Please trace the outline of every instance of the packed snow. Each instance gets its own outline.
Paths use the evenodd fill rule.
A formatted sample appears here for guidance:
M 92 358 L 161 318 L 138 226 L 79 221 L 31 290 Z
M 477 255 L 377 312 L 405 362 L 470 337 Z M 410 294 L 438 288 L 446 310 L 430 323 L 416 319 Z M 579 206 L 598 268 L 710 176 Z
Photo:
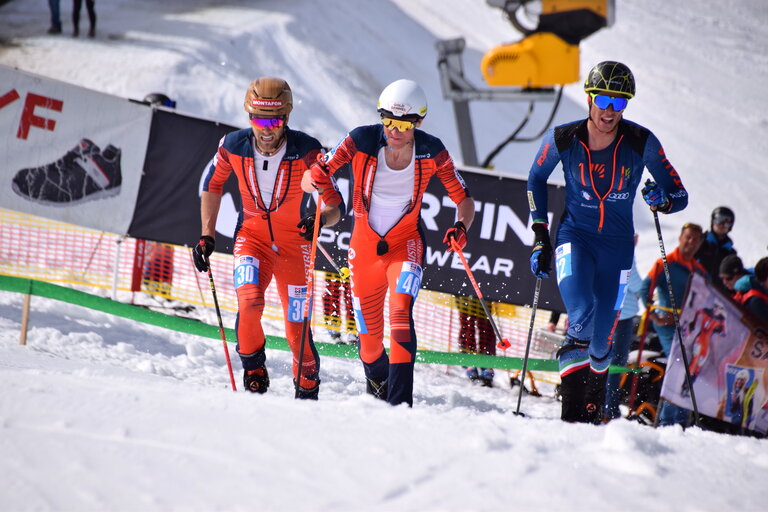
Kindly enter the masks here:
M 389 406 L 366 395 L 359 361 L 323 357 L 319 402 L 294 401 L 288 352 L 267 351 L 272 387 L 263 397 L 231 392 L 221 342 L 173 332 L 34 296 L 27 345 L 19 346 L 22 295 L 0 292 L 0 510 L 468 510 L 535 509 L 764 510 L 767 501 L 768 441 L 676 427 L 654 429 L 621 419 L 602 426 L 562 424 L 550 386 L 542 397 L 522 396 L 523 417 L 515 416 L 518 389 L 510 390 L 506 373 L 498 372 L 494 389 L 470 385 L 459 368 L 420 365 L 416 370 L 414 408 Z M 63 35 L 47 36 L 49 15 L 46 1 L 14 0 L 0 5 L 0 63 L 119 96 L 138 99 L 155 90 L 176 99 L 181 112 L 242 126 L 242 90 L 255 75 L 279 75 L 289 80 L 298 102 L 290 123 L 332 146 L 351 126 L 375 121 L 375 100 L 385 84 L 404 76 L 422 83 L 431 105 L 424 129 L 439 136 L 461 161 L 451 105 L 441 97 L 434 44 L 439 38 L 466 37 L 465 72 L 480 87 L 479 59 L 488 48 L 521 38 L 499 11 L 480 0 L 296 0 L 292 1 L 118 0 L 97 3 L 97 38 L 71 38 L 70 5 L 62 1 Z M 710 210 L 724 203 L 736 209 L 735 244 L 748 267 L 767 254 L 768 231 L 762 206 L 768 187 L 763 177 L 768 124 L 764 86 L 768 79 L 768 4 L 760 0 L 679 2 L 618 0 L 615 25 L 582 41 L 582 73 L 601 59 L 626 61 L 638 78 L 638 93 L 625 115 L 655 131 L 692 196 L 688 210 L 662 219 L 668 251 L 674 246 L 680 225 L 691 220 L 708 227 Z M 514 130 L 527 105 L 478 103 L 471 106 L 480 159 Z M 636 210 L 639 269 L 644 273 L 660 254 L 651 217 L 641 203 Z M 538 144 L 529 142 L 505 149 L 493 163 L 499 172 L 524 178 Z M 580 84 L 568 85 L 555 124 L 586 115 Z M 530 126 L 544 121 L 549 110 L 542 104 Z

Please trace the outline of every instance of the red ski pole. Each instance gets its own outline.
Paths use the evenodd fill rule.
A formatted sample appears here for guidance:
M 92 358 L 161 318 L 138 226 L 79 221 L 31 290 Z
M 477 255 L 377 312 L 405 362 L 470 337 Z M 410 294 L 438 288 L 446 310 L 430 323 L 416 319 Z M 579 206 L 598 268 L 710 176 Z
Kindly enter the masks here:
M 455 240 L 456 239 L 451 239 L 451 245 L 453 249 L 459 256 L 484 311 L 499 341 L 497 345 L 499 349 L 507 349 L 511 347 L 511 344 L 507 338 L 503 338 L 488 308 L 478 284 L 476 281 L 464 255 L 461 248 Z
M 227 364 L 231 385 L 233 391 L 237 391 L 228 349 L 227 345 L 226 336 L 221 315 L 213 278 L 212 273 L 210 260 L 208 260 L 208 275 L 218 321 L 220 335 L 223 343 L 223 347 Z

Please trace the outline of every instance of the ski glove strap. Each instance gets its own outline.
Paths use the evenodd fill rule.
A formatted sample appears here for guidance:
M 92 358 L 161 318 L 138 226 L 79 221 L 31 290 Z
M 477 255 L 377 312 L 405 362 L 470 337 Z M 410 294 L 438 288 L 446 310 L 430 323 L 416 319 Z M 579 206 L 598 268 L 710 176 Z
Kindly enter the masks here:
M 299 235 L 308 241 L 312 241 L 314 233 L 315 214 L 311 214 L 301 219 L 297 226 L 299 229 Z M 322 228 L 326 223 L 326 219 L 325 215 L 321 215 L 319 228 Z
M 546 224 L 540 223 L 536 223 L 531 227 L 535 234 L 535 239 L 534 244 L 530 258 L 530 264 L 532 273 L 538 278 L 544 278 L 548 277 L 551 270 L 552 248 L 548 231 Z
M 453 250 L 452 240 L 455 240 L 460 249 L 463 249 L 466 245 L 467 241 L 466 232 L 466 227 L 463 222 L 457 221 L 453 226 L 446 231 L 443 241 L 448 247 L 447 252 L 452 252 Z
M 211 236 L 205 235 L 200 238 L 200 239 L 193 251 L 193 262 L 198 271 L 205 272 L 210 268 L 209 261 L 209 256 L 215 251 L 215 240 Z
M 671 204 L 663 189 L 656 183 L 650 180 L 647 180 L 641 192 L 646 203 L 650 206 L 651 210 L 665 212 L 669 210 L 671 206 Z

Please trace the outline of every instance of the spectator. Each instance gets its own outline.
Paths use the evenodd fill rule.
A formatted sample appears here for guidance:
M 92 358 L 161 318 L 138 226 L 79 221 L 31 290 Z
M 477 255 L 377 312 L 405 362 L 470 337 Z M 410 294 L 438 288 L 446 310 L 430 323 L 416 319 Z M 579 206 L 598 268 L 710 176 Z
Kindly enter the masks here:
M 60 34 L 62 31 L 62 25 L 60 15 L 60 0 L 48 0 L 51 16 L 51 25 L 47 32 L 50 34 Z
M 538 278 L 549 277 L 553 252 L 549 231 L 547 181 L 555 169 L 562 167 L 565 184 L 565 213 L 558 229 L 555 249 L 557 282 L 569 321 L 565 341 L 558 354 L 562 404 L 561 419 L 570 422 L 599 423 L 602 419 L 611 349 L 610 336 L 619 315 L 621 280 L 631 268 L 634 252 L 633 202 L 646 168 L 654 178 L 642 188 L 643 198 L 652 210 L 666 214 L 678 212 L 687 207 L 688 195 L 678 173 L 667 158 L 659 140 L 650 130 L 624 118 L 625 111 L 635 94 L 635 78 L 626 64 L 604 60 L 591 69 L 584 83 L 588 110 L 587 118 L 555 127 L 547 132 L 529 171 L 527 194 L 534 235 L 530 260 L 532 273 Z
M 625 366 L 628 360 L 629 348 L 638 323 L 639 303 L 642 285 L 642 280 L 639 275 L 636 265 L 636 261 L 633 259 L 632 267 L 627 279 L 624 298 L 622 302 L 619 320 L 615 328 L 611 350 L 611 365 L 618 366 Z M 603 415 L 603 421 L 609 421 L 620 416 L 619 404 L 620 400 L 619 388 L 621 379 L 621 374 L 609 374 L 606 386 L 606 400 Z M 636 232 L 633 239 L 636 248 L 638 237 Z
M 735 285 L 740 279 L 748 274 L 743 265 L 741 258 L 735 254 L 730 254 L 725 257 L 720 264 L 719 271 L 719 278 L 723 285 L 728 291 L 731 296 L 734 296 L 736 292 Z
M 732 229 L 735 219 L 734 213 L 729 207 L 721 206 L 716 208 L 712 211 L 711 218 L 710 230 L 704 233 L 704 239 L 700 249 L 696 253 L 695 257 L 704 267 L 713 283 L 723 292 L 727 288 L 719 277 L 719 268 L 720 264 L 725 257 L 732 254 L 736 254 L 733 243 L 728 234 Z
M 755 264 L 754 275 L 745 275 L 736 282 L 735 286 L 737 293 L 737 300 L 758 319 L 764 322 L 768 323 L 768 257 L 764 257 Z
M 561 312 L 557 311 L 551 311 L 549 320 L 545 328 L 548 331 L 554 333 L 557 331 L 557 327 L 561 316 Z
M 349 278 L 335 273 L 325 273 L 326 292 L 322 295 L 324 321 L 332 341 L 339 344 L 345 344 L 356 345 L 359 341 L 355 325 Z M 341 315 L 341 307 L 342 297 L 345 305 L 345 314 Z M 343 336 L 341 331 L 346 331 Z
M 90 25 L 88 35 L 89 39 L 95 37 L 96 20 L 95 5 L 95 0 L 85 0 Z M 73 0 L 73 37 L 79 37 L 79 31 L 80 13 L 83 0 Z
M 492 326 L 483 309 L 479 299 L 472 297 L 457 296 L 455 299 L 459 313 L 460 330 L 459 335 L 459 346 L 461 352 L 475 354 L 496 355 L 496 337 Z M 478 382 L 487 387 L 492 387 L 495 374 L 493 368 L 484 368 L 470 367 L 465 369 L 467 377 L 471 380 Z
M 174 249 L 173 245 L 149 240 L 145 240 L 145 246 L 144 265 L 142 273 L 142 283 L 147 293 L 160 296 L 169 299 L 173 298 L 171 294 L 173 281 L 174 267 Z
M 649 312 L 649 317 L 659 338 L 664 353 L 668 358 L 676 333 L 676 328 L 662 259 L 660 258 L 654 264 L 641 286 L 641 295 Z M 666 256 L 675 305 L 679 308 L 682 304 L 689 277 L 694 271 L 706 276 L 706 271 L 702 265 L 694 259 L 694 255 L 701 245 L 703 238 L 703 231 L 700 225 L 687 223 L 682 226 L 677 247 Z M 687 424 L 689 411 L 664 401 L 659 412 L 659 425 Z M 657 297 L 657 304 L 653 305 L 654 291 Z

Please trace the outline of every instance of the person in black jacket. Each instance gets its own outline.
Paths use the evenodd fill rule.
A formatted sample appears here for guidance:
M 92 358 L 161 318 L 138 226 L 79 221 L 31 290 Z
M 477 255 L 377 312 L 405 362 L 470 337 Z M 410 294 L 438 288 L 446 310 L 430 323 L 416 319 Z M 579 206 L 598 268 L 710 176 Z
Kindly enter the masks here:
M 95 38 L 96 19 L 95 6 L 95 0 L 85 0 L 87 10 L 89 19 L 89 25 L 88 38 Z M 72 16 L 73 22 L 73 37 L 79 37 L 79 29 L 80 15 L 82 4 L 82 0 L 73 0 L 73 12 Z
M 726 256 L 737 253 L 728 234 L 732 229 L 734 224 L 735 218 L 734 212 L 728 207 L 724 206 L 716 207 L 712 212 L 711 219 L 710 230 L 704 233 L 704 240 L 700 248 L 694 256 L 696 260 L 700 262 L 707 272 L 715 285 L 722 290 L 727 292 L 727 289 L 719 274 L 720 264 Z

